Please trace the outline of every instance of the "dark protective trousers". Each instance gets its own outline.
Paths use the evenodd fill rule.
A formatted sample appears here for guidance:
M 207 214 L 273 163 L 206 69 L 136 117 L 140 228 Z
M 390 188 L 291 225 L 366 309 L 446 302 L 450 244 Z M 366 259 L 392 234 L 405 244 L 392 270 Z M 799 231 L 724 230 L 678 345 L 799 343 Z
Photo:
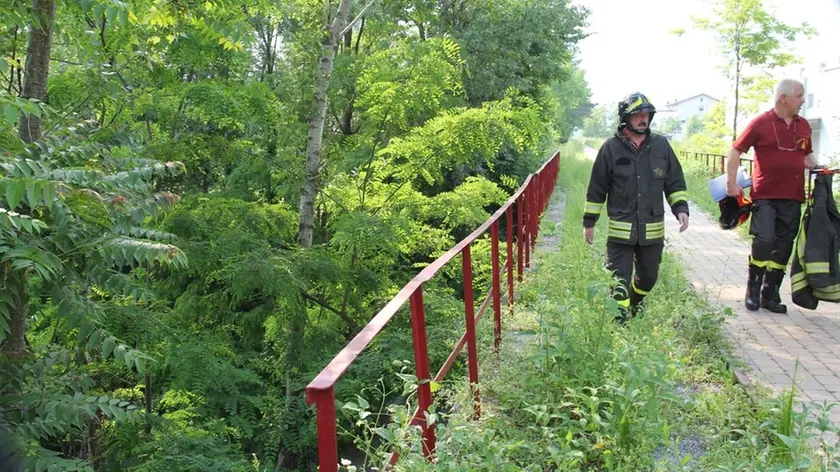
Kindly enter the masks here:
M 802 203 L 796 200 L 784 199 L 777 200 L 758 200 L 753 203 L 749 234 L 754 236 L 752 244 L 750 264 L 768 270 L 784 271 L 791 256 L 796 236 L 799 228 Z
M 607 268 L 620 280 L 624 290 L 615 292 L 615 297 L 621 307 L 628 308 L 641 302 L 646 295 L 652 290 L 658 278 L 664 243 L 649 245 L 631 245 L 607 242 Z

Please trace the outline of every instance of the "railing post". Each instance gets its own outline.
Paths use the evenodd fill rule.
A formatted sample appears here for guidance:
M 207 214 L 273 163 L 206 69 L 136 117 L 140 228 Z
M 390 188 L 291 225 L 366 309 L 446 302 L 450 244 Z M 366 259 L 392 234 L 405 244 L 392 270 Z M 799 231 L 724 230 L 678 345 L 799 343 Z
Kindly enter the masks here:
M 517 250 L 517 274 L 519 283 L 523 280 L 523 244 L 524 230 L 523 217 L 524 207 L 524 191 L 519 197 L 516 202 L 517 222 L 517 234 L 516 238 Z
M 470 389 L 473 395 L 473 419 L 479 419 L 481 410 L 478 383 L 479 385 L 477 354 L 473 289 L 472 271 L 471 262 L 471 250 L 470 245 L 466 245 L 462 251 L 462 263 L 464 290 L 464 296 L 466 323 L 466 331 L 468 355 L 468 369 L 470 384 Z
M 508 294 L 508 306 L 512 307 L 514 303 L 514 282 L 513 247 L 513 229 L 512 219 L 513 211 L 512 209 L 513 205 L 509 205 L 506 211 L 507 249 L 507 258 L 506 262 L 507 270 Z
M 336 418 L 334 387 L 328 389 L 324 390 L 307 390 L 306 395 L 308 403 L 316 403 L 316 422 L 318 442 L 319 472 L 338 472 L 338 454 Z
M 533 186 L 534 190 L 531 196 L 531 201 L 532 217 L 530 220 L 531 226 L 529 236 L 531 251 L 533 252 L 537 236 L 540 214 L 537 190 L 539 186 L 539 176 L 535 174 L 536 181 L 535 181 Z
M 541 175 L 540 184 L 541 182 L 541 199 L 540 204 L 541 211 L 544 211 L 546 207 L 548 190 L 547 184 L 549 180 L 550 165 L 544 169 L 544 174 Z
M 725 158 L 726 156 L 721 155 L 720 158 L 720 170 L 721 174 L 725 173 Z
M 524 205 L 523 205 L 525 212 L 523 226 L 524 234 L 523 232 L 524 240 L 523 242 L 525 251 L 525 267 L 530 269 L 530 242 L 531 220 L 533 216 L 532 205 L 532 200 L 531 196 L 533 187 L 533 176 L 525 190 L 524 195 Z
M 541 180 L 539 172 L 534 175 L 534 192 L 532 196 L 533 200 L 534 219 L 531 221 L 534 226 L 532 229 L 538 227 L 540 217 L 541 213 L 540 209 L 541 201 Z M 532 231 L 531 235 L 532 247 L 532 253 L 533 251 L 533 240 L 535 240 L 536 236 L 535 232 Z
M 546 210 L 548 205 L 550 190 L 549 186 L 551 177 L 551 163 L 547 167 L 546 165 L 545 173 L 542 179 L 541 178 L 543 191 L 542 194 L 542 211 Z
M 435 448 L 435 431 L 434 424 L 428 426 L 427 414 L 432 403 L 428 355 L 428 347 L 426 333 L 425 315 L 422 291 L 422 285 L 419 285 L 410 298 L 411 319 L 415 362 L 416 376 L 418 380 L 418 395 L 420 422 L 422 428 L 423 446 L 423 455 L 429 459 L 433 456 Z
M 494 348 L 498 351 L 501 339 L 501 288 L 499 255 L 499 228 L 498 219 L 492 223 L 491 230 L 491 255 L 492 261 L 491 265 L 492 271 L 492 275 L 494 318 Z

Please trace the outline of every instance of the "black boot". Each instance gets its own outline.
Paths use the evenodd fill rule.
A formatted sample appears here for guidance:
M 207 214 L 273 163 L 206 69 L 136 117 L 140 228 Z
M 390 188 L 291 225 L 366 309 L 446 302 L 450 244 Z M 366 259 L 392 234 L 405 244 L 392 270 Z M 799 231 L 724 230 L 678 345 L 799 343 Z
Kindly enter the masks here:
M 766 270 L 761 294 L 760 307 L 768 310 L 772 312 L 782 314 L 786 313 L 786 305 L 781 304 L 780 289 L 784 275 L 783 271 L 775 269 Z
M 744 303 L 747 310 L 754 311 L 758 310 L 760 306 L 761 291 L 765 270 L 764 268 L 758 267 L 751 264 L 749 266 L 748 281 Z
M 618 324 L 623 325 L 631 318 L 630 312 L 630 308 L 623 306 L 620 303 L 619 306 L 618 313 L 614 319 Z
M 645 296 L 637 293 L 635 290 L 631 290 L 630 295 L 630 308 L 629 313 L 631 318 L 635 317 L 641 313 L 643 309 L 643 303 Z

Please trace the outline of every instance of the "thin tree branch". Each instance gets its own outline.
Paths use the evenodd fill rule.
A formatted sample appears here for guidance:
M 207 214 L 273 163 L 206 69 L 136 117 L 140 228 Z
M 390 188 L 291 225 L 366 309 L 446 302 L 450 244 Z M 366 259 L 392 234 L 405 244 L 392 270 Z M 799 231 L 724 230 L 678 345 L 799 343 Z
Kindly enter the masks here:
M 103 80 L 102 82 L 92 89 L 84 99 L 70 109 L 65 112 L 43 133 L 42 138 L 47 136 L 50 132 L 70 114 L 77 110 L 85 103 L 109 81 Z M 120 68 L 117 72 L 119 72 L 127 67 L 138 56 L 134 56 L 122 66 Z
M 304 298 L 311 301 L 332 312 L 339 316 L 343 320 L 346 322 L 351 329 L 356 329 L 359 325 L 345 313 L 333 307 L 325 300 L 319 297 L 310 294 L 303 290 L 301 290 L 301 293 Z
M 376 0 L 371 0 L 360 12 L 338 35 L 340 37 L 344 35 L 348 31 L 354 27 L 356 23 L 360 20 L 368 8 L 374 4 Z
M 69 61 L 61 59 L 51 57 L 49 61 L 65 64 L 81 66 L 84 66 L 85 64 L 77 62 Z

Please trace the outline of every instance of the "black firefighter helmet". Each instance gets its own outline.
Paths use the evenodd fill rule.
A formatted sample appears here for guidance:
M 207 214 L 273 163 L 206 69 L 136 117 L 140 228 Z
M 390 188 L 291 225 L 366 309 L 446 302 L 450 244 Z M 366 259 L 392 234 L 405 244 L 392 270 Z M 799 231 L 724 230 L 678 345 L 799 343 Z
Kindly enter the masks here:
M 751 200 L 742 194 L 736 197 L 727 196 L 719 202 L 720 212 L 719 224 L 722 229 L 726 230 L 730 230 L 735 228 L 746 221 L 749 217 L 752 206 Z
M 656 112 L 655 108 L 645 95 L 639 92 L 634 92 L 622 99 L 618 105 L 618 114 L 620 124 L 625 126 L 632 131 L 639 134 L 644 134 L 647 130 L 637 130 L 630 125 L 629 116 L 635 113 L 648 112 L 649 116 L 648 129 Z

